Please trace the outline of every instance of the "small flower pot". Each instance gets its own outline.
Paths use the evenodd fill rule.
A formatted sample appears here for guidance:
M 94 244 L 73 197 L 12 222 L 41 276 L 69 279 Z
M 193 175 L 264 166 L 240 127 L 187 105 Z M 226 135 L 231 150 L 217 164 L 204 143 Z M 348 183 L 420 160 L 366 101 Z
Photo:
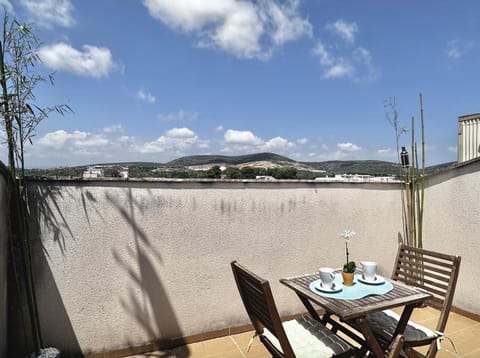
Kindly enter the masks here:
M 343 284 L 346 286 L 353 286 L 354 274 L 355 273 L 352 273 L 342 272 Z

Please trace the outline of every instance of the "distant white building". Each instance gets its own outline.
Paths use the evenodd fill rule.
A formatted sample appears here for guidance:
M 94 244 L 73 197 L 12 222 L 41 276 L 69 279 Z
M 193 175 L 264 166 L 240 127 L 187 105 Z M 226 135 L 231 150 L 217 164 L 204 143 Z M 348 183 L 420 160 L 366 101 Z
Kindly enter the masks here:
M 470 160 L 476 158 L 480 156 L 480 113 L 474 113 L 476 114 L 464 115 L 458 117 L 458 138 L 457 159 L 458 163 Z
M 119 174 L 121 178 L 128 179 L 129 173 L 129 168 L 127 167 L 123 167 L 119 168 Z
M 104 167 L 102 166 L 92 166 L 87 168 L 87 170 L 83 172 L 83 178 L 93 178 L 104 177 Z
M 351 174 L 338 174 L 333 177 L 319 177 L 315 178 L 316 181 L 331 182 L 399 182 L 394 176 L 373 176 L 369 175 Z
M 256 176 L 255 179 L 258 180 L 271 181 L 275 181 L 276 179 L 272 176 Z

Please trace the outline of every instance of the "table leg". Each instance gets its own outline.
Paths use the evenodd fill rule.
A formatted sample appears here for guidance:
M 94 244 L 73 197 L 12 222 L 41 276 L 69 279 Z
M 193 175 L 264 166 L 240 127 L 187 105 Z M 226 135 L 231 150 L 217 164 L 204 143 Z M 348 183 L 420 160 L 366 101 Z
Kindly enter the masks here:
M 365 339 L 366 343 L 368 346 L 368 350 L 372 353 L 374 357 L 380 358 L 384 358 L 384 353 L 379 343 L 374 335 L 365 318 L 366 317 L 360 317 L 355 320 L 355 322 L 358 326 Z
M 415 304 L 406 305 L 403 310 L 402 314 L 392 337 L 392 341 L 399 334 L 404 332 L 412 313 L 414 308 L 421 305 L 417 303 Z
M 297 293 L 297 294 L 300 299 L 311 316 L 316 320 L 320 322 L 321 320 L 321 319 L 309 300 L 305 297 L 304 296 Z

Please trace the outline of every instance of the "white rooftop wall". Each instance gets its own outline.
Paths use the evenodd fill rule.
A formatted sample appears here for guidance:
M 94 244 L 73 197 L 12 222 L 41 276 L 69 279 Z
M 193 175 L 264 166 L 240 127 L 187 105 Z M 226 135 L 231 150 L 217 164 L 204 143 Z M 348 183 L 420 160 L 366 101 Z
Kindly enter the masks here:
M 270 280 L 282 314 L 297 312 L 302 308 L 295 295 L 277 282 L 281 277 L 307 272 L 312 272 L 325 265 L 340 267 L 345 260 L 344 243 L 338 234 L 345 229 L 354 229 L 359 234 L 350 244 L 351 257 L 356 260 L 377 259 L 381 273 L 388 274 L 396 250 L 397 234 L 400 229 L 400 196 L 396 185 L 272 183 L 216 183 L 94 182 L 90 183 L 38 183 L 36 200 L 40 211 L 48 214 L 39 227 L 44 252 L 48 254 L 47 259 L 37 247 L 39 282 L 38 294 L 46 344 L 69 350 L 80 349 L 84 352 L 118 349 L 130 345 L 140 345 L 157 339 L 188 336 L 247 323 L 247 319 L 236 289 L 229 264 L 234 258 Z

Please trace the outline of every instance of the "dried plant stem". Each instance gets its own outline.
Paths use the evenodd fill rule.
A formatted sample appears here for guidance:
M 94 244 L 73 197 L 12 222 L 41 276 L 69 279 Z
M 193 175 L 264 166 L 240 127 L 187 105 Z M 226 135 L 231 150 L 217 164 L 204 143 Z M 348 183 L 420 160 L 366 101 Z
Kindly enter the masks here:
M 346 251 L 346 256 L 347 260 L 346 262 L 348 265 L 349 260 L 349 256 L 348 243 L 349 242 L 345 241 Z

